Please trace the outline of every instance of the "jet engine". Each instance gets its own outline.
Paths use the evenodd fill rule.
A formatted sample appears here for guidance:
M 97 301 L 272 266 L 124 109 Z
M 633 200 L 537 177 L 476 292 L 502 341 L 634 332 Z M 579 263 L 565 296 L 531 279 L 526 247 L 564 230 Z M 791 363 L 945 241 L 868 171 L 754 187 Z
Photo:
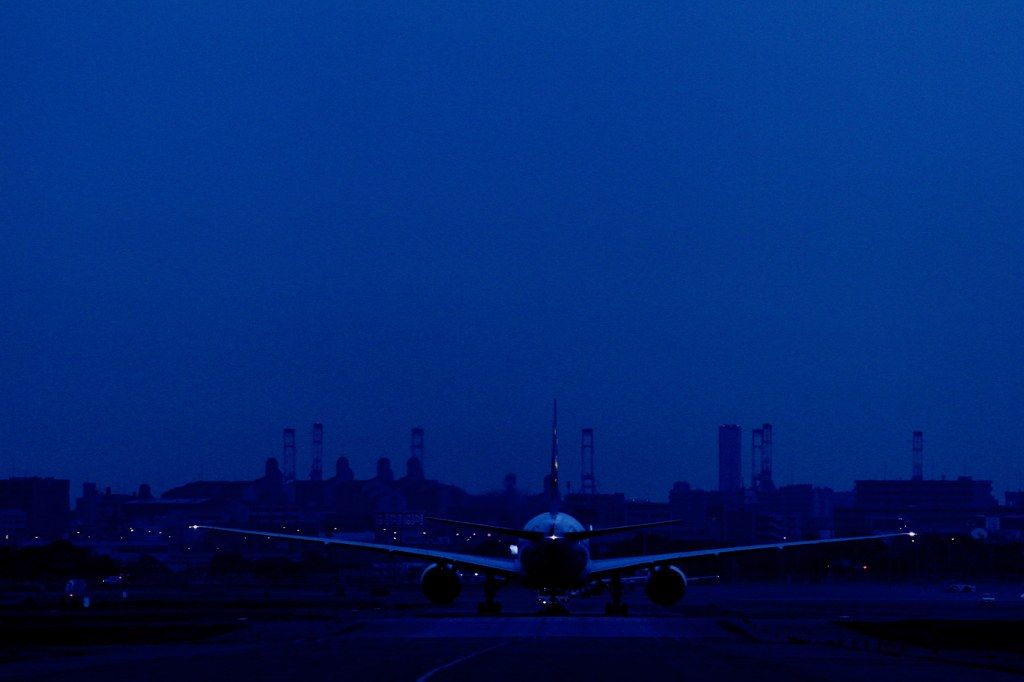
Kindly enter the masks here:
M 647 596 L 653 603 L 663 606 L 669 606 L 676 603 L 685 596 L 686 578 L 682 571 L 674 566 L 660 567 L 652 572 L 645 582 L 644 589 Z
M 425 569 L 421 577 L 421 588 L 425 597 L 434 604 L 447 604 L 453 601 L 460 595 L 462 586 L 460 573 L 449 566 L 433 564 Z

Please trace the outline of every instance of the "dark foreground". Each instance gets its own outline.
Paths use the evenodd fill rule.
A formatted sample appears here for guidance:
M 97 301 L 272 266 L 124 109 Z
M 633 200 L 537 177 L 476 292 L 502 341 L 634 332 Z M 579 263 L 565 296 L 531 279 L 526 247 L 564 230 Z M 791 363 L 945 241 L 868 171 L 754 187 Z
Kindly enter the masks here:
M 325 679 L 330 680 L 436 680 L 629 679 L 714 679 L 881 681 L 1020 679 L 1024 672 L 1024 606 L 1016 588 L 984 588 L 997 594 L 996 605 L 979 605 L 978 595 L 948 595 L 933 587 L 726 585 L 695 585 L 681 604 L 666 610 L 646 603 L 642 594 L 631 595 L 631 617 L 605 618 L 603 598 L 570 602 L 571 617 L 538 617 L 531 593 L 514 587 L 501 594 L 506 617 L 476 617 L 474 588 L 451 607 L 428 606 L 413 588 L 376 597 L 350 589 L 344 597 L 329 589 L 298 588 L 251 591 L 206 588 L 206 592 L 131 594 L 128 599 L 94 599 L 94 609 L 65 611 L 38 598 L 32 609 L 11 605 L 0 612 L 0 680 L 148 681 Z

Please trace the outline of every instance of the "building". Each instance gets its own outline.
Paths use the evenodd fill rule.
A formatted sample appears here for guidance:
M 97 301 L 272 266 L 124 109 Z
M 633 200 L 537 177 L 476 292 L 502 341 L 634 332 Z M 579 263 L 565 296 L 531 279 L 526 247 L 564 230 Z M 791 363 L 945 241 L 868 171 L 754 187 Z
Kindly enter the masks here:
M 737 425 L 723 425 L 718 428 L 719 462 L 719 491 L 727 491 L 741 489 L 743 485 L 741 471 L 741 427 Z
M 785 529 L 783 537 L 787 539 L 812 539 L 831 536 L 833 530 L 834 508 L 834 492 L 828 487 L 815 487 L 810 484 L 794 484 L 779 487 L 775 490 L 757 493 L 757 505 L 761 513 L 771 515 L 781 522 Z
M 972 531 L 979 517 L 996 516 L 998 503 L 992 494 L 992 481 L 976 480 L 969 476 L 962 476 L 954 480 L 855 480 L 853 507 L 835 507 L 835 531 L 838 537 L 865 534 L 876 534 L 903 531 L 952 533 Z
M 0 480 L 0 531 L 5 539 L 59 539 L 68 532 L 70 481 L 62 479 L 31 477 L 20 477 Z

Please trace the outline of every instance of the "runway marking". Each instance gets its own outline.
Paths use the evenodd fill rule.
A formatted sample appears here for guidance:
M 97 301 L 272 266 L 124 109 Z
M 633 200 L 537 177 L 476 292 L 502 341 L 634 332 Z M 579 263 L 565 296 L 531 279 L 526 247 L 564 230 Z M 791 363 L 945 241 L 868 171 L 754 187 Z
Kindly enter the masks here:
M 710 636 L 722 636 L 723 632 L 712 620 L 671 618 L 545 617 L 510 617 L 504 618 L 382 619 L 364 622 L 364 627 L 338 633 L 335 637 L 383 639 L 406 641 L 417 639 L 453 639 L 469 637 L 484 639 L 503 640 L 529 638 L 538 639 L 572 637 L 579 638 L 662 638 L 675 640 L 698 639 Z
M 492 647 L 478 651 L 458 659 L 432 669 L 416 680 L 416 682 L 423 682 L 438 672 L 448 668 L 481 654 L 497 649 L 510 643 L 515 640 L 508 640 Z

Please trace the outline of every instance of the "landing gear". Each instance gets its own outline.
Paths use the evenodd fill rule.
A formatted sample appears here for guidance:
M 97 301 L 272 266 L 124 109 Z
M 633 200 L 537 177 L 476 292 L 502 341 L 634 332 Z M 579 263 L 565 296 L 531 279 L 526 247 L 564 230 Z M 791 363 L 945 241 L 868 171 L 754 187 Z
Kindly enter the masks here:
M 492 573 L 487 573 L 484 591 L 486 601 L 478 602 L 478 615 L 500 615 L 501 611 L 501 603 L 494 601 L 494 596 L 509 580 L 504 579 L 499 582 Z
M 616 615 L 621 616 L 628 616 L 628 604 L 622 603 L 623 585 L 620 574 L 615 574 L 608 583 L 607 587 L 611 595 L 613 600 L 611 604 L 606 604 L 606 615 L 612 616 Z

